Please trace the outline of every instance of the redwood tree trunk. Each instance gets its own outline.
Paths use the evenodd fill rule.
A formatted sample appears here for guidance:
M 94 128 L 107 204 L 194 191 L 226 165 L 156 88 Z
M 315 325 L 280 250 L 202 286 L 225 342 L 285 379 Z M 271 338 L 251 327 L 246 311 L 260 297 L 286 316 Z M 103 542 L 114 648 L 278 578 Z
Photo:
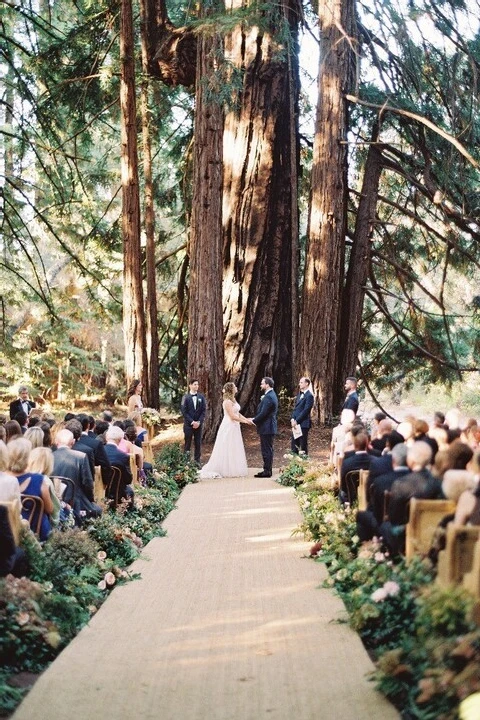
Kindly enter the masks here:
M 122 228 L 123 237 L 124 273 L 123 322 L 125 350 L 125 366 L 128 385 L 134 377 L 146 382 L 147 370 L 145 340 L 145 323 L 142 281 L 140 236 L 140 216 L 138 170 L 134 59 L 133 24 L 131 0 L 122 0 L 121 7 L 120 48 L 121 74 L 120 86 L 121 130 Z
M 148 99 L 149 95 L 149 81 L 148 77 L 149 63 L 149 38 L 146 31 L 146 27 L 149 17 L 149 7 L 145 0 L 140 0 L 142 63 L 143 76 L 141 92 L 141 102 L 143 155 L 145 207 L 144 212 L 146 243 L 146 307 L 148 382 L 146 389 L 146 397 L 148 406 L 158 409 L 160 404 L 159 391 L 159 349 L 155 249 L 155 223 L 153 189 L 150 125 L 150 116 Z
M 338 388 L 348 375 L 355 374 L 361 337 L 362 317 L 365 292 L 365 286 L 368 275 L 370 262 L 370 239 L 372 235 L 378 195 L 379 184 L 382 168 L 382 154 L 376 142 L 378 138 L 378 124 L 372 131 L 372 143 L 369 148 L 365 165 L 361 193 L 357 211 L 355 228 L 343 298 L 341 319 Z
M 224 259 L 223 308 L 224 317 L 226 378 L 236 380 L 240 389 L 239 401 L 245 411 L 255 409 L 262 375 L 273 376 L 278 387 L 292 385 L 292 339 L 296 331 L 297 316 L 298 220 L 297 215 L 298 119 L 298 65 L 297 30 L 301 7 L 293 0 L 284 0 L 280 7 L 280 15 L 284 23 L 283 34 L 289 33 L 291 42 L 282 48 L 272 26 L 271 32 L 262 32 L 256 27 L 238 27 L 226 38 L 226 57 L 235 66 L 244 70 L 243 86 L 238 95 L 238 109 L 231 110 L 226 116 L 224 138 L 224 200 L 223 205 Z M 231 7 L 238 7 L 241 3 L 233 0 Z M 276 30 L 281 31 L 276 16 Z
M 346 229 L 347 183 L 347 145 L 340 142 L 347 140 L 347 104 L 344 96 L 352 80 L 354 27 L 354 11 L 353 0 L 327 0 L 319 4 L 320 56 L 317 109 L 315 130 L 308 238 L 299 347 L 300 364 L 304 373 L 312 379 L 317 402 L 318 418 L 322 424 L 330 419 L 334 409 L 333 405 L 337 368 L 341 299 L 344 271 L 344 253 Z
M 196 101 L 194 131 L 194 148 L 193 195 L 189 254 L 190 258 L 190 285 L 188 339 L 188 379 L 199 379 L 200 391 L 205 393 L 209 405 L 204 428 L 204 435 L 207 440 L 213 439 L 221 419 L 224 364 L 221 291 L 222 283 L 221 252 L 222 248 L 222 225 L 221 221 L 222 199 L 222 158 L 223 108 L 209 97 L 208 86 L 214 77 L 215 65 L 221 50 L 221 43 L 217 37 L 203 35 L 198 38 L 196 72 Z

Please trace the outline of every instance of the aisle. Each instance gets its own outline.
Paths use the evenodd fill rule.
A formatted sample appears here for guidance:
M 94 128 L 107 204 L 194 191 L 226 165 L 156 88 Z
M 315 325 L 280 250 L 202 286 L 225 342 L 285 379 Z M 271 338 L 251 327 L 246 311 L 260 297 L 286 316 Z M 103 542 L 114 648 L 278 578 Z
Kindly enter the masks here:
M 329 590 L 317 588 L 325 575 L 324 567 L 303 557 L 309 545 L 291 537 L 291 530 L 300 522 L 300 514 L 291 490 L 269 480 L 252 478 L 211 480 L 188 486 L 165 523 L 168 537 L 153 540 L 133 567 L 143 578 L 116 589 L 96 615 L 42 676 L 14 715 L 14 720 L 94 720 L 262 720 L 267 717 L 276 720 L 392 720 L 399 716 L 364 677 L 373 667 L 357 635 L 334 619 L 346 616 L 342 604 Z

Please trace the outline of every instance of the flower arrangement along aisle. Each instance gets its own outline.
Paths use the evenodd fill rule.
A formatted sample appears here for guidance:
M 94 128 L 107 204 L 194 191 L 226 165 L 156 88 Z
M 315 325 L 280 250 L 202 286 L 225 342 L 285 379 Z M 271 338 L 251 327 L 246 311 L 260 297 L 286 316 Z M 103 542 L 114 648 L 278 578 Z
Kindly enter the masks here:
M 419 557 L 407 564 L 404 560 L 394 563 L 383 550 L 380 538 L 361 545 L 356 534 L 355 508 L 341 506 L 335 494 L 335 476 L 300 484 L 295 490 L 304 519 L 297 531 L 315 543 L 312 548 L 316 561 L 324 563 L 330 573 L 324 584 L 335 590 L 345 603 L 351 626 L 357 631 L 376 662 L 376 669 L 373 675 L 378 687 L 399 709 L 404 720 L 453 720 L 458 717 L 460 702 L 480 690 L 480 629 L 474 620 L 478 617 L 478 607 L 473 596 L 461 587 L 441 588 L 434 583 L 434 570 L 429 561 Z

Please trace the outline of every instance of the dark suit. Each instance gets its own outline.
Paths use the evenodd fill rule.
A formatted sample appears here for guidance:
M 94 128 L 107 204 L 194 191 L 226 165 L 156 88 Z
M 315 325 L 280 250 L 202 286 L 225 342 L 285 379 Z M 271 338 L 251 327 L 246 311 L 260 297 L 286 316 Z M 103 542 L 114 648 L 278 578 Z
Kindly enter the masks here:
M 187 393 L 182 397 L 181 410 L 184 420 L 185 453 L 190 454 L 191 443 L 193 437 L 194 443 L 194 458 L 197 463 L 200 463 L 202 434 L 203 430 L 203 424 L 206 413 L 206 401 L 204 396 L 200 393 L 196 393 L 196 406 L 195 408 L 194 397 L 191 393 Z M 194 429 L 191 424 L 195 421 L 200 423 L 198 428 Z
M 70 478 L 75 485 L 75 498 L 73 504 L 73 508 L 77 523 L 81 524 L 83 517 L 97 517 L 101 515 L 102 511 L 100 507 L 93 501 L 93 480 L 87 456 L 82 452 L 62 446 L 55 450 L 53 454 L 54 464 L 52 476 L 58 476 Z M 69 503 L 70 499 L 67 488 L 64 500 Z
M 262 398 L 253 421 L 256 426 L 260 439 L 263 462 L 263 470 L 265 474 L 271 476 L 273 463 L 273 440 L 277 430 L 278 397 L 272 388 L 264 394 Z
M 76 441 L 72 447 L 72 449 L 84 453 L 87 457 L 89 464 L 92 477 L 93 479 L 95 475 L 95 467 L 94 454 L 93 450 L 90 446 L 83 442 L 81 435 L 80 439 Z
M 369 480 L 369 484 L 372 483 L 375 478 L 385 474 L 392 470 L 392 459 L 391 454 L 386 454 L 377 457 L 375 456 L 371 456 Z
M 402 468 L 392 469 L 384 474 L 377 476 L 370 486 L 369 495 L 369 504 L 367 510 L 357 512 L 357 534 L 362 542 L 372 539 L 375 536 L 380 536 L 380 527 L 383 522 L 385 502 L 385 491 L 390 491 L 393 483 L 406 475 L 411 471 L 406 467 L 400 467 Z
M 292 436 L 291 446 L 292 452 L 297 453 L 300 449 L 308 455 L 308 433 L 312 423 L 310 415 L 314 402 L 313 394 L 308 389 L 298 394 L 296 398 L 294 408 L 291 417 L 299 425 L 302 430 L 302 436 L 296 439 Z
M 133 480 L 130 468 L 130 458 L 128 454 L 119 450 L 116 444 L 107 442 L 104 447 L 104 449 L 111 466 L 119 467 L 121 471 L 119 494 L 119 498 L 133 498 L 133 489 L 130 487 Z
M 356 391 L 355 391 L 350 394 L 348 394 L 344 402 L 342 409 L 343 410 L 349 409 L 354 411 L 356 416 L 358 410 L 359 404 L 359 400 L 358 395 Z
M 28 410 L 25 410 L 21 399 L 19 398 L 11 402 L 9 408 L 10 419 L 15 419 L 16 414 L 20 412 L 25 411 L 29 415 L 32 409 L 36 407 L 36 403 L 30 400 L 25 401 L 27 406 L 28 406 Z
M 101 467 L 102 480 L 104 485 L 107 486 L 111 477 L 111 465 L 105 452 L 104 444 L 95 434 L 91 435 L 83 432 L 80 438 L 81 443 L 92 448 L 94 455 L 94 464 Z

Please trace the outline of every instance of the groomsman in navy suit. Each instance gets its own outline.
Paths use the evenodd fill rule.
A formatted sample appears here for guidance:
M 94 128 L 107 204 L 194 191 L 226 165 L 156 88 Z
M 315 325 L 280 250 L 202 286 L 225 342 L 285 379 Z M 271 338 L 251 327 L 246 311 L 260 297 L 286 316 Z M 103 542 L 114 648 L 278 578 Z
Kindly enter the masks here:
M 301 451 L 308 455 L 308 433 L 312 423 L 310 418 L 311 412 L 314 402 L 314 398 L 310 388 L 310 378 L 302 377 L 299 382 L 299 388 L 300 392 L 296 395 L 295 404 L 291 418 L 292 433 L 299 428 L 301 429 L 302 433 L 299 437 L 295 438 L 292 434 L 291 446 L 292 452 L 297 454 Z
M 189 384 L 189 392 L 183 396 L 181 406 L 181 411 L 184 418 L 184 430 L 185 444 L 184 449 L 186 453 L 190 454 L 191 443 L 193 437 L 194 443 L 194 460 L 200 467 L 201 448 L 203 425 L 206 413 L 206 401 L 204 396 L 198 392 L 199 384 L 198 380 L 191 380 Z
M 274 389 L 274 382 L 272 378 L 268 377 L 264 377 L 261 382 L 260 386 L 264 393 L 254 418 L 249 418 L 250 422 L 254 424 L 260 437 L 261 449 L 263 461 L 263 471 L 256 474 L 255 477 L 272 477 L 273 453 L 273 443 L 274 437 L 277 432 L 277 423 L 278 399 Z

